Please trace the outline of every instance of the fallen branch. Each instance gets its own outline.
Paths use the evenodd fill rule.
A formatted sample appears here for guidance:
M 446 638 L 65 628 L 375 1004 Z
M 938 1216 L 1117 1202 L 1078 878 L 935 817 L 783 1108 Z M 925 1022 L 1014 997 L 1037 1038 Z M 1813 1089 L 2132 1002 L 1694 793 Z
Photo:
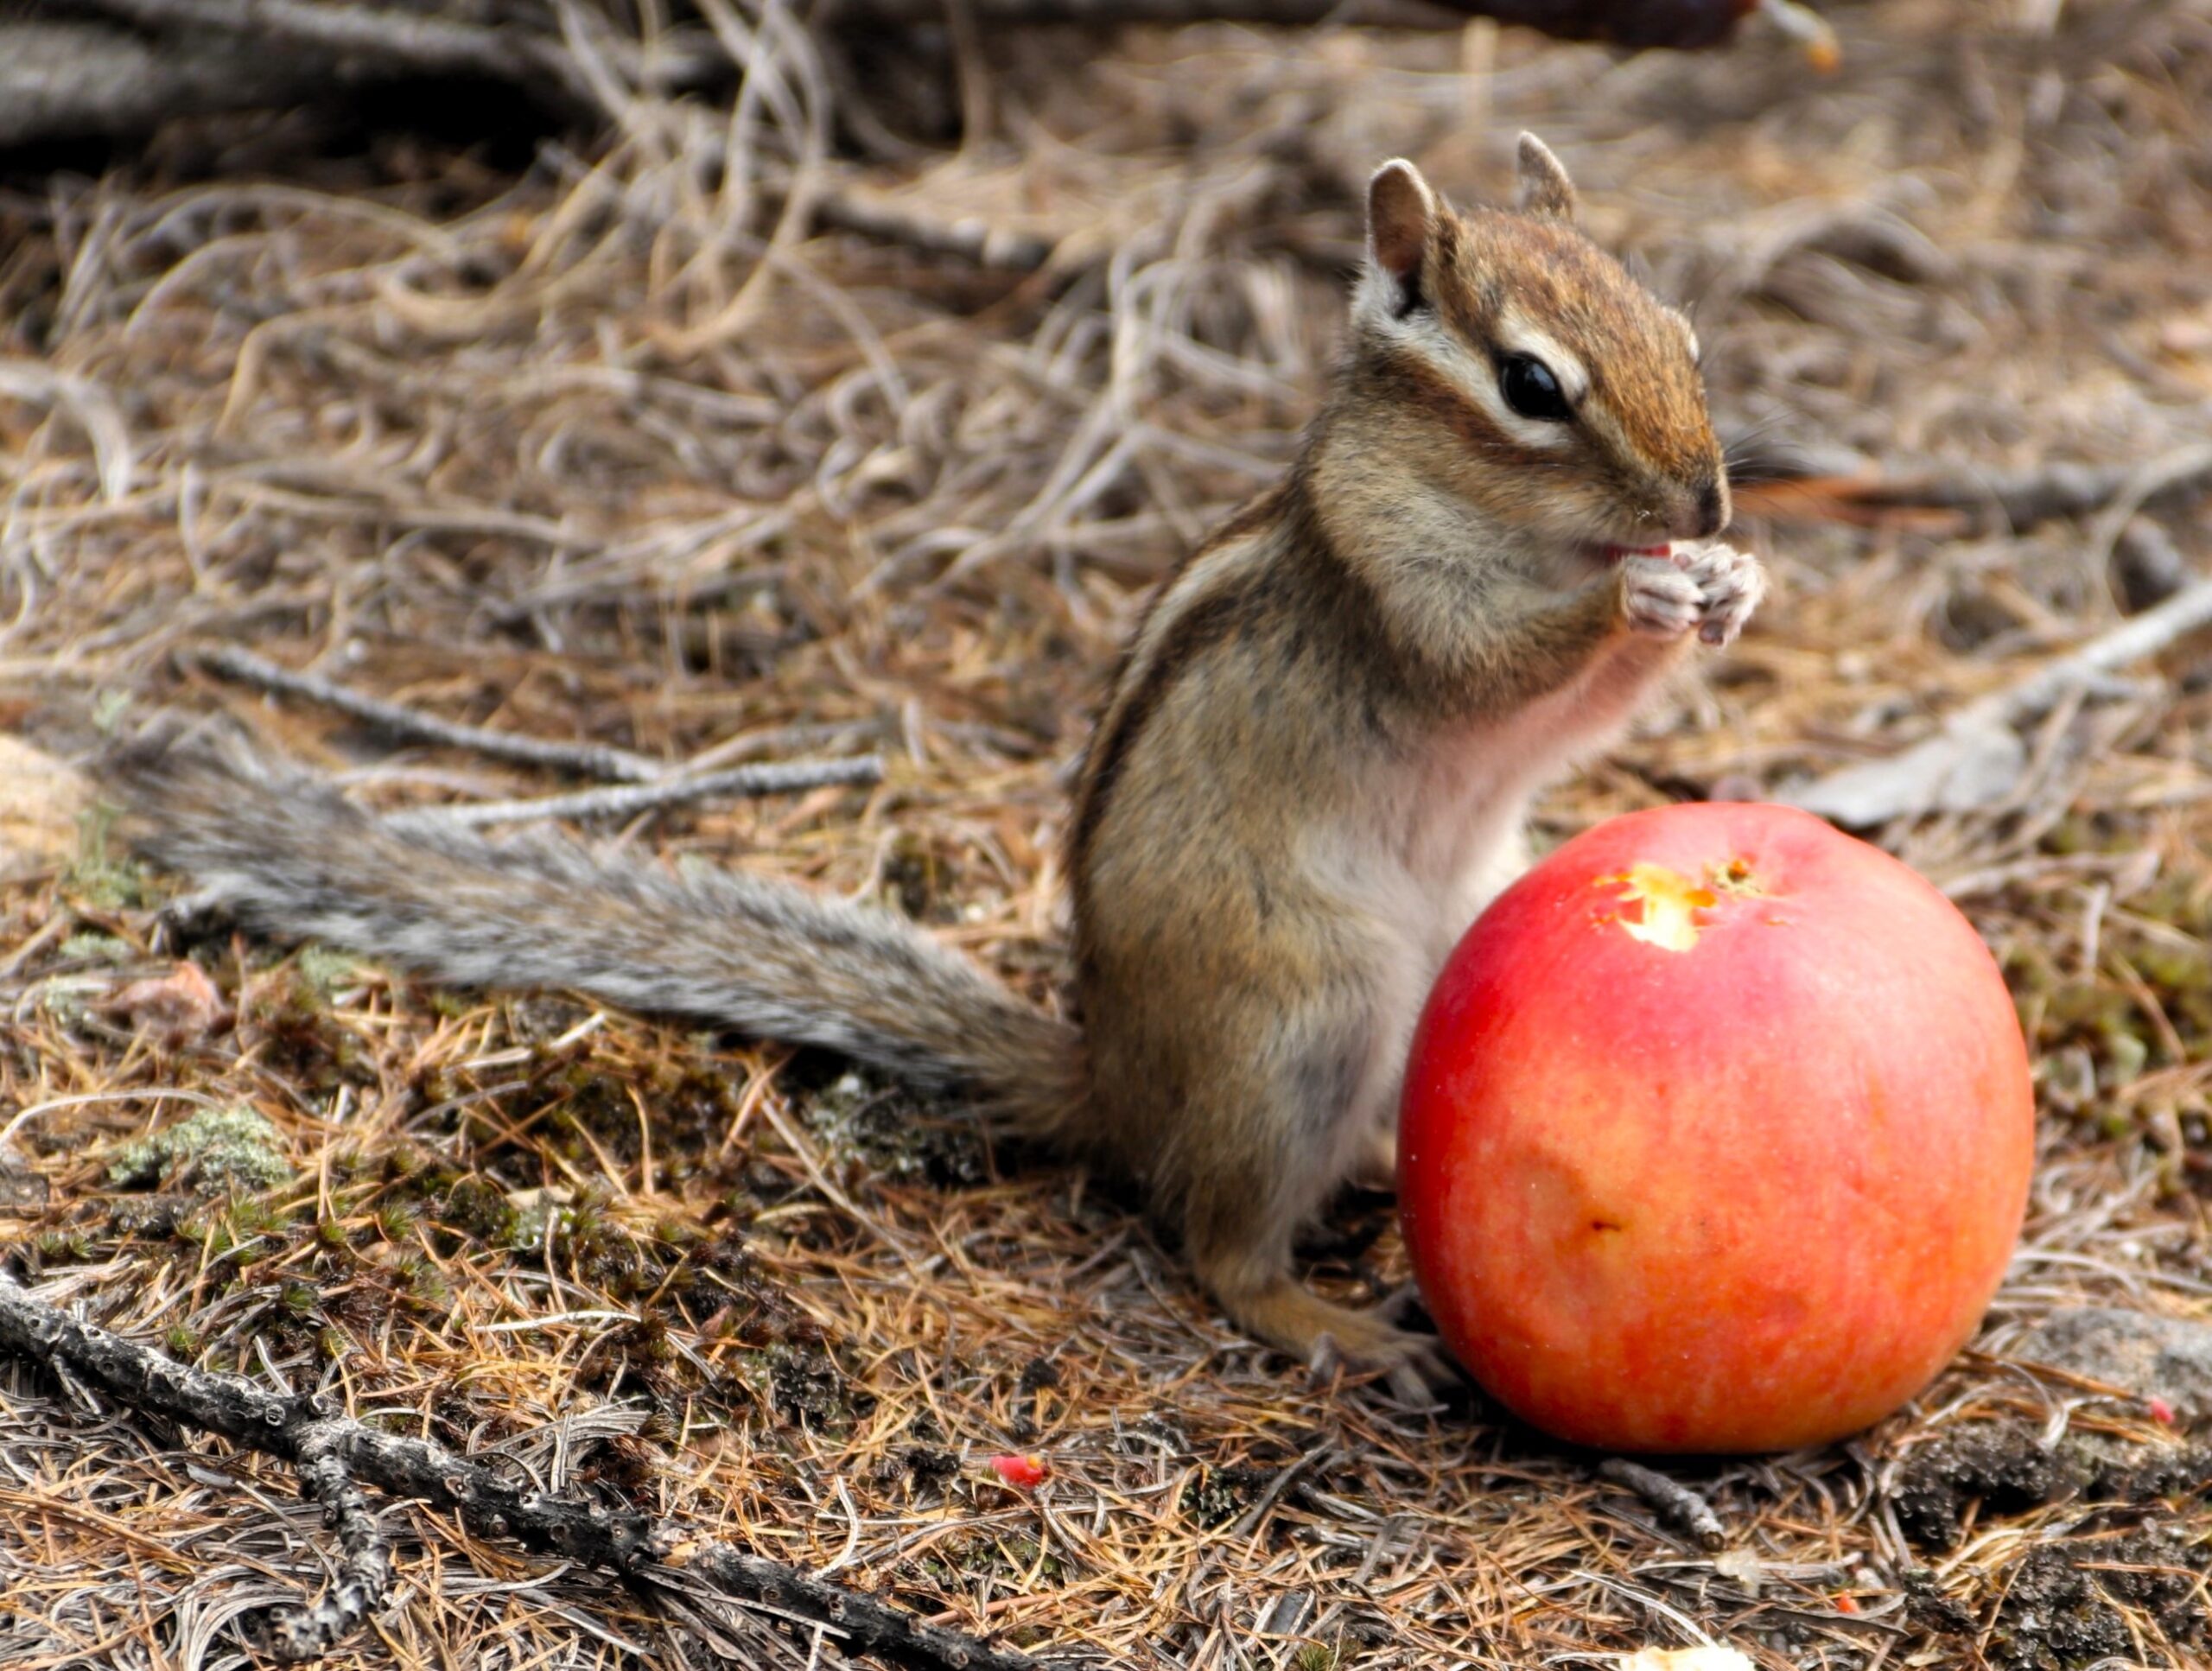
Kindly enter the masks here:
M 0 24 L 0 148 L 87 137 L 122 137 L 144 132 L 173 118 L 290 105 L 320 89 L 350 85 L 360 79 L 336 65 L 303 55 L 280 57 L 251 52 L 227 40 L 156 42 L 96 21 L 10 20 Z
M 868 786 L 880 782 L 884 772 L 881 757 L 871 754 L 839 759 L 761 763 L 688 777 L 671 776 L 652 783 L 540 797 L 461 804 L 412 810 L 388 816 L 387 822 L 404 827 L 410 822 L 472 829 L 495 823 L 553 819 L 627 818 L 645 811 L 664 810 L 715 797 L 753 797 L 797 792 L 824 786 Z
M 220 34 L 245 41 L 364 60 L 416 74 L 477 77 L 525 84 L 540 98 L 595 116 L 604 114 L 588 77 L 559 40 L 525 28 L 496 28 L 456 21 L 428 13 L 324 0 L 82 0 L 94 9 L 145 29 L 202 40 Z
M 133 136 L 175 117 L 293 105 L 327 87 L 410 77 L 475 77 L 509 82 L 559 116 L 597 126 L 611 120 L 605 70 L 641 92 L 664 93 L 732 74 L 728 55 L 701 29 L 679 27 L 647 43 L 621 33 L 580 6 L 563 20 L 589 38 L 512 16 L 483 22 L 434 9 L 338 0 L 29 0 L 0 22 L 0 145 L 85 135 Z M 1283 27 L 1369 25 L 1449 30 L 1478 16 L 1520 23 L 1562 38 L 1601 40 L 1628 47 L 1707 48 L 1726 43 L 1746 13 L 1757 9 L 1789 33 L 1820 32 L 1819 20 L 1784 0 L 969 0 L 969 12 L 982 26 L 1178 24 L 1224 21 Z M 1037 241 L 1024 235 L 941 228 L 848 204 L 847 229 L 1015 270 L 1034 270 Z M 840 0 L 818 19 L 824 26 L 853 29 L 944 26 L 944 0 Z
M 439 746 L 462 748 L 490 759 L 566 771 L 603 780 L 624 783 L 652 783 L 668 774 L 661 765 L 640 755 L 610 747 L 566 743 L 451 722 L 404 706 L 362 694 L 315 675 L 288 670 L 241 649 L 222 647 L 193 651 L 190 659 L 222 677 L 270 692 L 293 696 L 334 709 L 396 737 Z
M 1600 1477 L 1634 1493 L 1657 1513 L 1665 1522 L 1694 1538 L 1700 1547 L 1708 1551 L 1719 1550 L 1726 1541 L 1724 1526 L 1709 1503 L 1688 1487 L 1650 1468 L 1624 1458 L 1613 1458 L 1599 1463 L 1597 1471 Z
M 918 1671 L 1039 1671 L 1040 1661 L 963 1632 L 930 1624 L 902 1610 L 799 1569 L 712 1541 L 693 1541 L 677 1527 L 635 1513 L 519 1485 L 433 1442 L 380 1433 L 330 1411 L 321 1395 L 281 1396 L 238 1376 L 200 1371 L 71 1316 L 0 1275 L 0 1349 L 90 1383 L 139 1412 L 176 1420 L 298 1467 L 337 1525 L 346 1557 L 334 1592 L 317 1605 L 278 1609 L 261 1631 L 272 1652 L 311 1658 L 363 1618 L 383 1592 L 389 1551 L 352 1481 L 361 1480 L 395 1497 L 419 1500 L 454 1514 L 477 1535 L 512 1538 L 531 1548 L 616 1573 L 641 1586 L 696 1601 L 702 1592 L 762 1610 L 774 1623 L 820 1633 L 848 1654 L 868 1654 Z
M 2045 712 L 2072 691 L 2094 685 L 2104 676 L 2160 652 L 2181 639 L 2212 625 L 2212 579 L 2202 579 L 2010 686 L 1972 702 L 1950 717 L 1936 734 L 1897 755 L 1844 768 L 1777 797 L 1845 824 L 1863 828 L 1934 810 L 1966 811 L 1996 804 L 2012 791 L 2026 756 L 2013 727 Z
M 273 1657 L 296 1663 L 323 1657 L 360 1626 L 389 1591 L 391 1565 L 390 1544 L 378 1519 L 354 1482 L 340 1447 L 345 1425 L 334 1420 L 311 1416 L 296 1436 L 296 1456 L 304 1493 L 322 1506 L 326 1525 L 337 1532 L 341 1553 L 338 1579 L 325 1596 L 311 1605 L 283 1607 L 272 1611 L 261 1630 L 262 1644 Z
M 1069 24 L 1108 27 L 1137 24 L 1173 25 L 1224 21 L 1274 26 L 1369 25 L 1409 29 L 1456 29 L 1473 16 L 1524 24 L 1561 39 L 1602 40 L 1623 46 L 1693 48 L 1722 45 L 1754 5 L 1754 0 L 968 0 L 971 16 L 982 26 Z M 945 15 L 942 0 L 840 0 L 823 15 L 831 27 L 942 26 Z

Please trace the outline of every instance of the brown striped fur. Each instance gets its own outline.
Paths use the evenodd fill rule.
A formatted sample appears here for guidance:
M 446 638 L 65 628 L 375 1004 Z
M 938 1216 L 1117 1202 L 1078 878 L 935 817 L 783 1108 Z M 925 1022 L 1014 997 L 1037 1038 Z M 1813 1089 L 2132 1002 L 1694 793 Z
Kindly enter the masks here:
M 1145 612 L 1089 750 L 1070 838 L 1077 1026 L 1032 1009 L 915 926 L 886 913 L 752 878 L 682 875 L 542 836 L 497 843 L 418 819 L 372 821 L 325 786 L 225 749 L 159 738 L 107 762 L 149 847 L 263 926 L 317 936 L 454 981 L 561 986 L 836 1049 L 921 1082 L 967 1088 L 1009 1121 L 1141 1179 L 1229 1314 L 1255 1336 L 1305 1356 L 1331 1349 L 1410 1389 L 1446 1372 L 1433 1343 L 1315 1298 L 1292 1276 L 1291 1235 L 1349 1175 L 1388 1176 L 1400 1068 L 1419 1003 L 1459 932 L 1518 867 L 1527 797 L 1617 728 L 1695 633 L 1724 643 L 1758 598 L 1757 565 L 1718 543 L 1609 563 L 1603 547 L 1710 537 L 1726 518 L 1726 489 L 1685 324 L 1572 227 L 1573 187 L 1548 151 L 1524 138 L 1522 209 L 1453 214 L 1407 163 L 1386 164 L 1370 191 L 1370 250 L 1346 362 L 1293 471 L 1190 556 Z M 1500 356 L 1541 351 L 1575 394 L 1572 421 L 1532 421 L 1500 394 Z

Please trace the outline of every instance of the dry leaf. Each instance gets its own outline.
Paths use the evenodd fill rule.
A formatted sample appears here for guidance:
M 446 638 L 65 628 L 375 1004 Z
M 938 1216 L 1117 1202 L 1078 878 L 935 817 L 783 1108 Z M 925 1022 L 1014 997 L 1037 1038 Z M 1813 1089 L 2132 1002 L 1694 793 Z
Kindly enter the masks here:
M 172 1045 L 194 1041 L 229 1023 L 232 1014 L 207 975 L 196 964 L 185 961 L 178 963 L 168 975 L 137 981 L 108 998 L 102 1007 L 107 1013 L 125 1017 L 138 1031 L 156 1035 L 162 1043 Z

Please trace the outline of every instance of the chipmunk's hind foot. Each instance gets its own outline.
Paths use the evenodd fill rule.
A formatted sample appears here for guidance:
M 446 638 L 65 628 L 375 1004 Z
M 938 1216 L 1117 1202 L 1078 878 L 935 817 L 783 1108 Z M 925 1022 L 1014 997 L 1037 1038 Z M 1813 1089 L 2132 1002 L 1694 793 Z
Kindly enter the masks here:
M 1465 1382 L 1436 1337 L 1402 1330 L 1378 1312 L 1350 1308 L 1322 1299 L 1286 1274 L 1271 1281 L 1241 1292 L 1217 1291 L 1231 1319 L 1248 1333 L 1299 1358 L 1319 1376 L 1338 1368 L 1381 1373 L 1396 1396 L 1405 1402 L 1427 1405 Z

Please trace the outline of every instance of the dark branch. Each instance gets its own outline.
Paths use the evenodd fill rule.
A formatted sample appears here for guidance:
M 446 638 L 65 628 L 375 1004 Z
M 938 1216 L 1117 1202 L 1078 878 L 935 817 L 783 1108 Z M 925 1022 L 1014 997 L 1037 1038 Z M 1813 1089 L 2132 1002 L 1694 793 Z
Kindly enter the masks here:
M 524 29 L 498 29 L 448 20 L 432 14 L 321 0 L 80 0 L 79 3 L 147 29 L 200 40 L 217 35 L 364 60 L 422 75 L 480 77 L 527 84 L 554 104 L 567 104 L 581 113 L 603 115 L 588 79 L 557 39 Z
M 10 20 L 0 23 L 0 148 L 61 139 L 124 137 L 148 131 L 168 118 L 293 104 L 316 90 L 349 85 L 360 78 L 309 54 L 283 56 L 253 53 L 226 39 L 159 43 L 99 22 Z
M 1366 24 L 1412 29 L 1457 28 L 1471 16 L 1528 25 L 1560 38 L 1603 40 L 1630 47 L 1703 48 L 1725 42 L 1757 0 L 969 0 L 972 14 L 982 24 L 1180 24 L 1223 20 L 1266 25 Z M 825 16 L 832 26 L 940 25 L 945 17 L 942 0 L 840 0 Z
M 346 1423 L 310 1416 L 296 1429 L 295 1441 L 303 1493 L 323 1508 L 325 1524 L 338 1534 L 341 1555 L 337 1580 L 321 1599 L 309 1605 L 283 1607 L 271 1611 L 259 1631 L 262 1644 L 272 1657 L 292 1663 L 322 1658 L 356 1630 L 382 1600 L 391 1584 L 391 1559 L 389 1543 L 365 1496 L 354 1484 L 342 1452 Z
M 695 1600 L 704 1592 L 769 1611 L 775 1622 L 817 1627 L 848 1654 L 869 1654 L 917 1671 L 1043 1671 L 1039 1661 L 962 1632 L 929 1624 L 904 1611 L 799 1570 L 712 1541 L 692 1542 L 678 1527 L 633 1513 L 518 1485 L 430 1441 L 383 1433 L 331 1413 L 317 1395 L 288 1399 L 238 1377 L 194 1369 L 57 1310 L 0 1274 L 0 1350 L 75 1375 L 137 1410 L 192 1426 L 303 1469 L 308 1487 L 336 1524 L 345 1553 L 339 1583 L 321 1604 L 276 1616 L 268 1636 L 306 1646 L 344 1616 L 350 1630 L 374 1604 L 388 1569 L 388 1554 L 353 1480 L 450 1511 L 478 1535 L 506 1537 Z
M 664 768 L 650 759 L 614 747 L 561 742 L 455 723 L 351 689 L 317 676 L 284 668 L 241 649 L 220 647 L 191 652 L 188 660 L 223 677 L 265 691 L 294 696 L 333 709 L 400 739 L 468 750 L 486 758 L 556 769 L 610 782 L 645 783 L 664 776 Z
M 1597 1472 L 1603 1477 L 1633 1492 L 1656 1512 L 1664 1522 L 1692 1537 L 1700 1547 L 1709 1551 L 1720 1549 L 1726 1541 L 1725 1528 L 1711 1505 L 1688 1487 L 1651 1468 L 1617 1457 L 1599 1463 Z
M 422 10 L 340 0 L 29 0 L 0 22 L 0 146 L 92 134 L 121 137 L 147 131 L 172 117 L 289 105 L 331 86 L 395 78 L 473 76 L 509 81 L 559 115 L 597 126 L 608 119 L 605 92 L 559 33 L 517 20 L 480 23 Z M 1629 47 L 1703 48 L 1725 43 L 1755 0 L 969 0 L 974 16 L 988 26 L 1179 24 L 1225 21 L 1285 27 L 1365 24 L 1453 29 L 1473 16 L 1522 23 L 1563 38 L 1605 40 Z M 608 29 L 592 48 L 631 86 L 654 92 L 696 85 L 728 72 L 728 60 L 699 30 L 678 31 L 646 48 Z M 1019 233 L 976 234 L 850 205 L 842 221 L 850 230 L 1019 271 L 1041 264 L 1035 242 Z M 819 15 L 824 27 L 853 29 L 943 26 L 944 0 L 836 0 Z

